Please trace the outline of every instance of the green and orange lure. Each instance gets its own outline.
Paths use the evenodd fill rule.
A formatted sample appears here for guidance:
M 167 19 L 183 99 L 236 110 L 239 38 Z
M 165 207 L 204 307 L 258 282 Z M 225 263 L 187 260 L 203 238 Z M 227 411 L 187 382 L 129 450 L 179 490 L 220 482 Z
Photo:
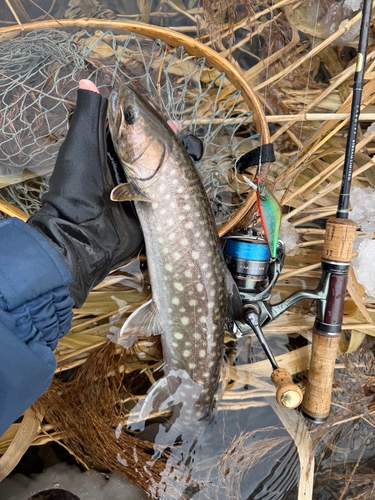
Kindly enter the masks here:
M 257 194 L 258 208 L 266 238 L 270 251 L 272 259 L 275 259 L 277 254 L 277 249 L 279 238 L 279 234 L 281 222 L 281 208 L 278 202 L 268 189 L 265 182 L 261 177 L 257 178 L 257 185 L 244 176 L 245 181 L 256 190 Z

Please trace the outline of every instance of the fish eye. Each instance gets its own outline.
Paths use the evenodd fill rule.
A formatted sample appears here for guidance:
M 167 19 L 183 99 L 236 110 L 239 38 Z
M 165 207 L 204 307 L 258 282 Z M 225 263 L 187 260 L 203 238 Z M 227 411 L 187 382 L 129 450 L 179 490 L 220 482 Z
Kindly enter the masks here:
M 132 125 L 136 123 L 139 117 L 139 113 L 138 109 L 132 106 L 128 106 L 124 111 L 124 117 L 127 124 Z

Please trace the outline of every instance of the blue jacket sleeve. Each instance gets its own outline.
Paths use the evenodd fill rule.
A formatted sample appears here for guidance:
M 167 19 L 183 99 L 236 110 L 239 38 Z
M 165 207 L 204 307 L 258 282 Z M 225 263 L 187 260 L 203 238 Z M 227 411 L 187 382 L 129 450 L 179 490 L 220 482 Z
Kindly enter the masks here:
M 0 222 L 0 436 L 32 404 L 47 390 L 51 383 L 57 365 L 53 351 L 56 347 L 59 339 L 67 333 L 71 326 L 73 301 L 69 295 L 70 273 L 56 251 L 41 234 L 18 219 L 8 219 Z

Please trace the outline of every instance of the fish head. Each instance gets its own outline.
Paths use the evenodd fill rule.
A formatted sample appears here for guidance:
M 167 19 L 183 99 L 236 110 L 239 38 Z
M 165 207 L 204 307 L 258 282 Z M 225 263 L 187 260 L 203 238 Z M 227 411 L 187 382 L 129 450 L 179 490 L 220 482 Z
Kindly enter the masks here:
M 109 110 L 108 114 L 110 131 L 116 152 L 119 157 L 128 179 L 136 183 L 142 191 L 148 183 L 153 182 L 163 166 L 167 153 L 168 143 L 174 140 L 174 134 L 165 121 L 148 101 L 129 85 L 123 85 L 117 90 L 112 91 L 109 101 Z

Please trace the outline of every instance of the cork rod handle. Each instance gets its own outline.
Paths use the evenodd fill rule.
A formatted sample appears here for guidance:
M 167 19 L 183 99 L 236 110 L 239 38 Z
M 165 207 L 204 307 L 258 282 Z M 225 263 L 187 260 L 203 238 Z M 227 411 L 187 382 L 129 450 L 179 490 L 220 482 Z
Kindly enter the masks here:
M 351 260 L 356 230 L 356 224 L 351 220 L 333 218 L 327 221 L 326 233 L 322 260 L 338 265 L 337 270 L 341 265 L 341 270 L 335 271 L 334 265 L 329 280 L 329 290 L 325 306 L 323 317 L 317 318 L 313 333 L 312 351 L 307 385 L 302 406 L 302 410 L 305 416 L 316 423 L 322 423 L 328 418 L 330 411 L 333 378 L 336 359 L 341 332 L 344 300 L 348 278 L 349 266 Z M 346 264 L 347 271 L 343 272 L 342 267 Z
M 289 372 L 286 369 L 280 368 L 275 370 L 274 370 L 271 376 L 271 380 L 277 390 L 276 394 L 276 398 L 279 405 L 286 409 L 294 409 L 298 407 L 302 402 L 303 396 L 301 389 L 297 385 L 293 383 L 292 378 Z

